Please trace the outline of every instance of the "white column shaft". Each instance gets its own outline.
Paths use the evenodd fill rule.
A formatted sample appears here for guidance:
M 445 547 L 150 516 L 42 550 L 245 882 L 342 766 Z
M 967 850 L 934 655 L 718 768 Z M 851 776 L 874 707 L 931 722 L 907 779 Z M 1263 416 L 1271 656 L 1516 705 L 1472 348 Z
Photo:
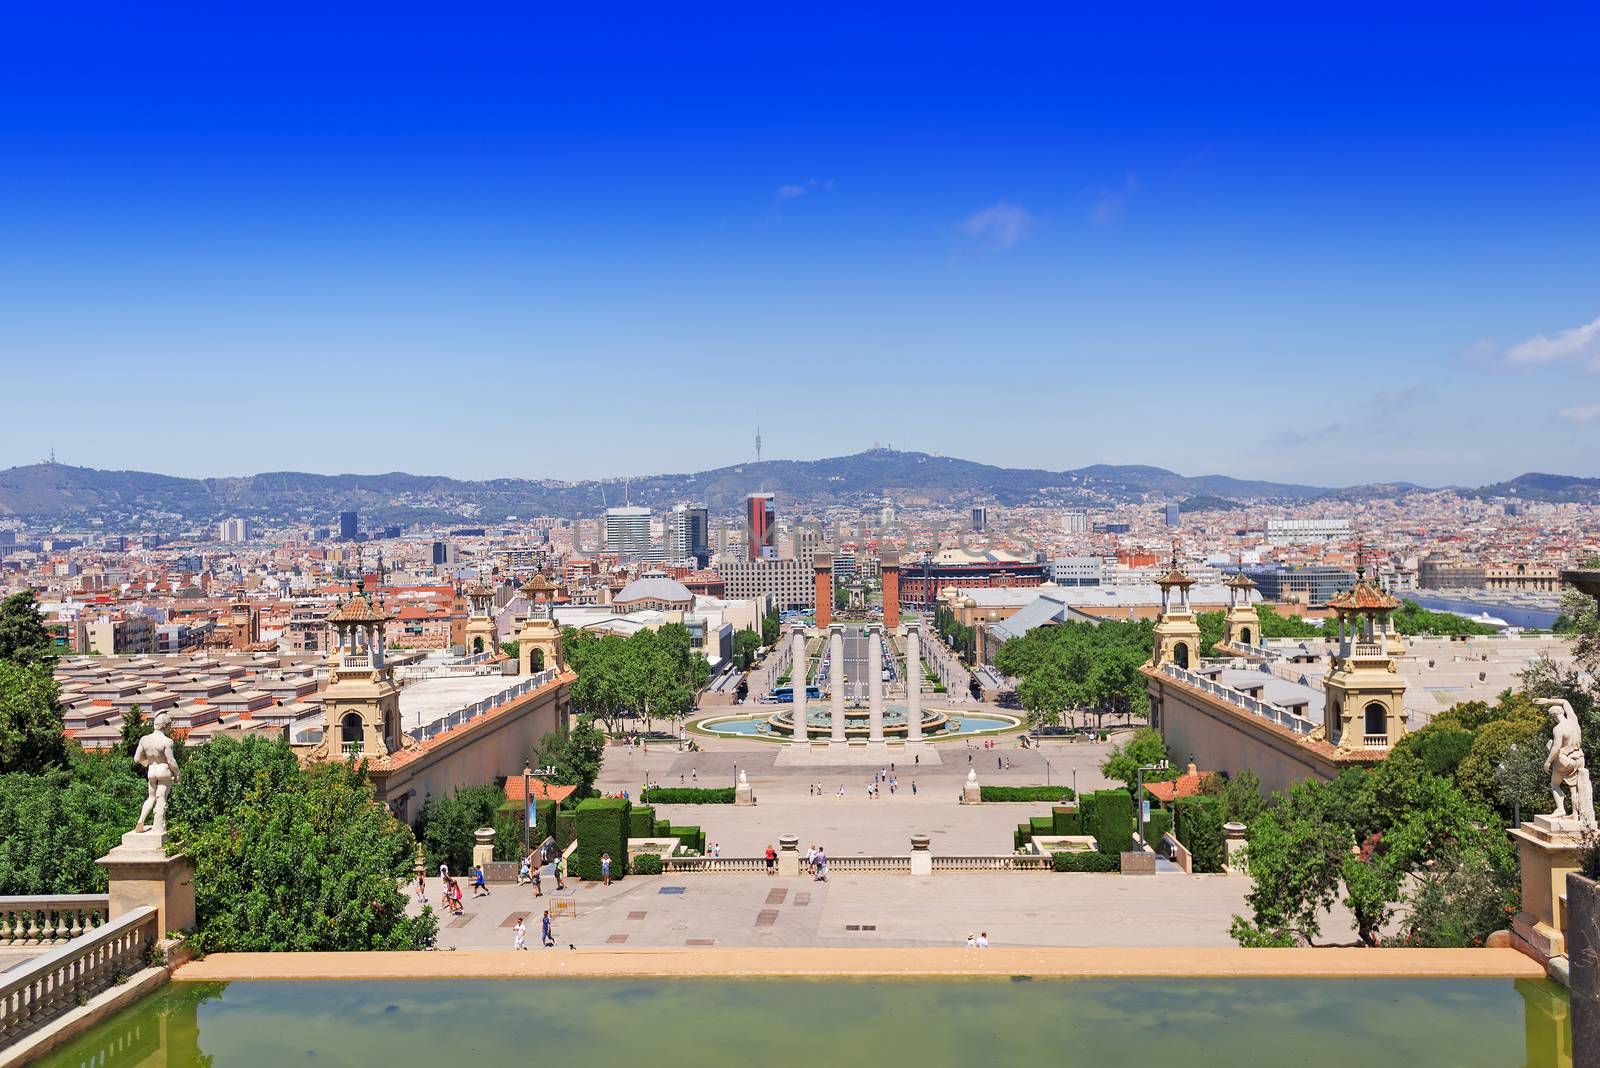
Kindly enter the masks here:
M 883 665 L 881 630 L 875 626 L 867 630 L 868 637 L 869 742 L 882 742 L 884 738 L 884 716 L 882 675 Z
M 907 741 L 922 741 L 921 688 L 922 671 L 920 657 L 920 638 L 918 626 L 913 623 L 906 626 L 906 667 Z
M 793 697 L 792 707 L 793 723 L 793 741 L 803 743 L 808 741 L 807 725 L 808 659 L 806 653 L 806 637 L 803 629 L 796 628 L 791 638 L 792 658 L 791 676 Z
M 845 729 L 845 684 L 843 627 L 830 627 L 829 642 L 830 670 L 830 712 L 831 716 L 830 739 L 833 743 L 844 744 L 847 740 Z

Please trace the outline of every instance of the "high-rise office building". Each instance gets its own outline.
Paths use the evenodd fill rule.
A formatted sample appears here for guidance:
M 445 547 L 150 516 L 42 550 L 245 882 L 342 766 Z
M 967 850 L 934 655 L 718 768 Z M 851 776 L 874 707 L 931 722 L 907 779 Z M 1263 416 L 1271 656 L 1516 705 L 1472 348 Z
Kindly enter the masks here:
M 1180 525 L 1181 509 L 1179 504 L 1173 503 L 1165 506 L 1164 517 L 1165 525 L 1169 527 L 1176 527 Z
M 431 563 L 436 566 L 445 566 L 454 565 L 457 561 L 457 551 L 456 546 L 453 542 L 437 540 L 431 543 Z
M 971 508 L 971 528 L 973 532 L 982 532 L 986 530 L 987 524 L 987 510 L 985 506 L 978 505 Z
M 254 526 L 251 520 L 236 517 L 222 521 L 218 528 L 218 541 L 227 544 L 243 543 L 250 540 L 254 537 Z
M 700 568 L 707 566 L 710 559 L 710 537 L 709 512 L 706 506 L 681 503 L 674 506 L 671 518 L 671 554 L 674 559 L 682 560 L 692 558 Z
M 1088 533 L 1090 528 L 1089 516 L 1088 512 L 1081 510 L 1070 510 L 1063 513 L 1062 518 L 1062 530 L 1065 535 Z
M 353 541 L 357 539 L 358 533 L 358 511 L 342 511 L 339 516 L 339 541 Z
M 747 496 L 746 529 L 747 559 L 751 561 L 763 559 L 769 560 L 776 559 L 776 522 L 775 495 L 771 493 L 753 493 Z
M 619 558 L 637 558 L 645 556 L 649 551 L 651 543 L 651 512 L 649 508 L 634 506 L 607 508 L 605 513 L 604 526 L 605 543 L 607 551 L 618 554 Z

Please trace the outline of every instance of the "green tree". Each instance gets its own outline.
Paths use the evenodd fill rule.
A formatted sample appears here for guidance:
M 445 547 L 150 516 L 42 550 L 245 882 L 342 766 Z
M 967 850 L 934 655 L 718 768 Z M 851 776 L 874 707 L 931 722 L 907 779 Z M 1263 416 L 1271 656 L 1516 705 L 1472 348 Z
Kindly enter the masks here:
M 420 949 L 435 935 L 438 922 L 429 908 L 417 917 L 406 917 L 407 898 L 399 882 L 410 874 L 416 842 L 408 828 L 377 803 L 362 765 L 324 762 L 301 770 L 287 789 L 269 791 L 259 778 L 228 816 L 202 825 L 168 823 L 174 845 L 194 857 L 197 922 L 194 944 L 199 951 L 358 951 Z
M 122 833 L 132 829 L 147 791 L 133 764 L 119 753 L 89 754 L 74 748 L 70 767 L 55 767 L 37 775 L 19 772 L 0 775 L 0 895 L 103 893 L 106 887 L 105 871 L 95 861 L 119 843 Z
M 270 798 L 297 788 L 302 776 L 301 766 L 292 749 L 284 742 L 252 734 L 240 740 L 221 734 L 203 746 L 197 746 L 183 766 L 182 777 L 171 793 L 168 812 L 169 826 L 198 829 L 226 820 L 249 798 Z
M 780 616 L 776 607 L 773 607 L 762 620 L 762 638 L 764 646 L 771 647 L 777 645 L 780 637 L 781 628 L 780 623 Z
M 570 785 L 579 787 L 574 796 L 580 800 L 592 795 L 602 766 L 606 741 L 604 734 L 595 727 L 593 716 L 579 715 L 570 730 L 561 728 L 543 735 L 534 755 L 536 766 L 555 768 L 545 780 L 557 785 Z
M 0 602 L 0 660 L 26 666 L 38 664 L 53 665 L 56 658 L 54 642 L 45 626 L 34 592 L 29 589 L 12 594 Z
M 1027 713 L 1028 726 L 1037 733 L 1042 727 L 1060 725 L 1062 710 L 1068 702 L 1067 682 L 1056 665 L 1051 664 L 1030 674 L 1022 680 L 1018 687 L 1018 697 Z
M 755 653 L 762 645 L 761 637 L 753 630 L 746 628 L 735 633 L 733 639 L 733 655 L 735 663 L 739 670 L 748 671 L 752 665 Z
M 59 689 L 53 677 L 52 664 L 43 661 L 23 662 L 0 660 L 0 773 L 16 771 L 36 772 L 65 763 L 67 755 L 63 716 L 59 703 Z
M 1122 782 L 1131 794 L 1139 781 L 1139 768 L 1169 759 L 1162 736 L 1154 728 L 1144 727 L 1136 731 L 1127 741 L 1113 749 L 1101 763 L 1100 770 L 1109 779 Z M 1166 781 L 1177 777 L 1177 770 L 1169 767 L 1166 771 L 1149 771 L 1144 774 L 1144 782 Z
M 504 656 L 511 659 L 518 659 L 520 656 L 520 647 L 516 641 L 507 640 L 499 642 L 499 647 Z
M 121 731 L 119 743 L 120 750 L 131 758 L 135 753 L 139 740 L 154 731 L 153 723 L 146 721 L 139 705 L 135 703 L 130 705 L 121 718 Z
M 417 834 L 431 868 L 446 862 L 453 872 L 463 873 L 470 869 L 476 829 L 494 826 L 498 809 L 504 800 L 504 789 L 491 784 L 460 788 L 451 796 L 428 799 L 419 815 Z

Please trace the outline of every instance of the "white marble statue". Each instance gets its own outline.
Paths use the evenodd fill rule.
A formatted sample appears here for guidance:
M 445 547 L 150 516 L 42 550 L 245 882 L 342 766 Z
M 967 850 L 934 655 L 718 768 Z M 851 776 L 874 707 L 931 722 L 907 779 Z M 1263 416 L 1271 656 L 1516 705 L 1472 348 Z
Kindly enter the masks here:
M 165 732 L 170 722 L 169 716 L 163 713 L 156 715 L 153 732 L 139 739 L 133 760 L 140 766 L 147 768 L 147 799 L 143 804 L 135 832 L 145 832 L 147 820 L 151 821 L 149 829 L 159 836 L 165 832 L 166 806 L 171 785 L 178 781 L 179 773 L 173 741 Z
M 1559 819 L 1568 816 L 1563 787 L 1570 788 L 1572 800 L 1572 814 L 1584 828 L 1596 828 L 1592 786 L 1582 746 L 1581 729 L 1574 711 L 1569 703 L 1562 699 L 1539 699 L 1535 702 L 1548 708 L 1553 720 L 1552 734 L 1545 766 L 1551 775 L 1551 788 L 1555 806 L 1552 817 Z
M 747 779 L 746 771 L 741 768 L 738 774 L 738 782 L 741 784 L 747 784 L 748 780 Z

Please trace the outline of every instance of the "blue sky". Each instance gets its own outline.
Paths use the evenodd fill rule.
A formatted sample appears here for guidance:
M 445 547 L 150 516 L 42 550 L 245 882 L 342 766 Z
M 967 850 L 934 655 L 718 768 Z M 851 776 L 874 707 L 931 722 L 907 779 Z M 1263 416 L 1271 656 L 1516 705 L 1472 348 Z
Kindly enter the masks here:
M 768 458 L 839 455 L 879 442 L 1008 465 L 1064 468 L 1105 461 L 1329 484 L 1388 479 L 1481 484 L 1529 469 L 1600 475 L 1600 85 L 1592 66 L 1597 17 L 1548 9 L 1514 18 L 1460 7 L 1403 22 L 1383 13 L 1290 21 L 1276 14 L 1050 18 L 978 7 L 931 16 L 725 15 L 570 20 L 523 16 L 411 17 L 374 5 L 339 19 L 264 8 L 256 15 L 74 9 L 69 21 L 11 20 L 0 40 L 0 370 L 12 403 L 0 428 L 0 466 L 39 460 L 53 444 L 63 462 L 204 476 L 287 469 L 574 478 L 720 466 L 749 459 L 758 417 Z

